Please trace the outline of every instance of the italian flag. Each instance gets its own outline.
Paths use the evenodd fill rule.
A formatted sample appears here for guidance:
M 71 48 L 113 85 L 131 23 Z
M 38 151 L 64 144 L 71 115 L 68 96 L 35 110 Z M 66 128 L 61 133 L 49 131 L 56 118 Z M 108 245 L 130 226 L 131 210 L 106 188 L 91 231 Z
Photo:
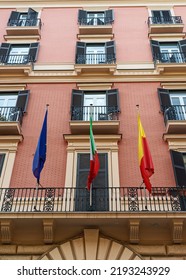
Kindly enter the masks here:
M 87 189 L 90 190 L 93 179 L 97 176 L 100 166 L 98 154 L 97 152 L 95 143 L 94 138 L 92 127 L 92 117 L 90 117 L 90 169 L 87 182 Z
M 140 119 L 140 117 L 138 114 L 138 153 L 139 163 L 141 174 L 143 179 L 143 183 L 145 184 L 147 190 L 151 193 L 152 187 L 151 183 L 149 178 L 154 174 L 154 168 L 153 164 L 152 159 L 148 145 L 145 133 Z

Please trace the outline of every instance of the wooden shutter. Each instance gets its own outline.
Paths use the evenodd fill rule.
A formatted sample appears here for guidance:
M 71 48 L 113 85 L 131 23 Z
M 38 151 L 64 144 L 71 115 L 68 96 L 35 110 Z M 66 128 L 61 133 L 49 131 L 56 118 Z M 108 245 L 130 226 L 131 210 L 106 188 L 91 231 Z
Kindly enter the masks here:
M 81 25 L 83 25 L 87 23 L 87 11 L 83 10 L 79 10 L 78 13 L 78 23 Z
M 8 22 L 8 26 L 17 26 L 18 25 L 18 21 L 20 14 L 19 12 L 13 11 L 12 11 Z
M 116 62 L 115 47 L 115 42 L 113 41 L 109 41 L 105 43 L 106 57 L 107 63 L 114 63 Z
M 105 24 L 108 24 L 113 22 L 114 20 L 114 15 L 113 10 L 107 10 L 104 12 L 105 16 Z
M 84 42 L 77 42 L 76 47 L 76 63 L 79 64 L 85 64 L 86 60 L 86 43 Z
M 30 44 L 29 57 L 29 62 L 35 62 L 37 60 L 39 45 L 39 43 L 32 43 Z
M 2 172 L 5 156 L 5 154 L 0 154 L 0 177 Z
M 90 206 L 90 192 L 86 189 L 86 185 L 89 172 L 90 162 L 90 155 L 91 154 L 88 153 L 84 154 L 78 154 L 77 161 L 77 176 L 76 183 L 75 210 L 78 211 L 107 211 L 109 210 L 108 199 L 108 163 L 107 154 L 99 154 L 100 167 L 99 172 L 97 176 L 94 180 L 92 186 L 92 206 Z
M 28 15 L 27 17 L 28 21 L 26 23 L 27 26 L 36 26 L 37 24 L 37 22 L 38 12 L 37 12 L 31 8 L 29 8 L 28 11 Z
M 108 107 L 108 114 L 113 113 L 118 113 L 120 111 L 119 106 L 119 98 L 118 89 L 114 89 L 110 90 L 107 90 L 106 93 L 106 104 Z
M 16 103 L 16 107 L 17 107 L 21 108 L 23 112 L 26 112 L 27 107 L 28 103 L 28 100 L 30 92 L 29 90 L 22 90 L 24 91 L 19 91 L 18 94 L 17 102 Z
M 158 95 L 161 109 L 161 111 L 163 111 L 164 113 L 165 109 L 166 109 L 170 107 L 171 106 L 170 93 L 168 89 L 158 88 Z
M 183 187 L 181 186 L 186 186 L 186 171 L 183 159 L 183 156 L 181 152 L 170 150 L 173 165 L 174 173 L 177 186 Z
M 2 63 L 6 63 L 8 56 L 11 45 L 12 44 L 6 43 L 2 43 L 0 49 L 0 62 Z
M 181 55 L 185 63 L 186 61 L 186 40 L 182 40 L 180 41 L 179 42 L 180 50 L 182 54 Z
M 151 43 L 151 47 L 153 58 L 154 61 L 159 60 L 161 60 L 160 50 L 160 46 L 158 41 L 152 40 L 149 42 Z
M 74 120 L 83 120 L 83 99 L 84 95 L 83 91 L 79 90 L 75 90 L 75 88 L 72 92 L 71 107 L 71 119 Z

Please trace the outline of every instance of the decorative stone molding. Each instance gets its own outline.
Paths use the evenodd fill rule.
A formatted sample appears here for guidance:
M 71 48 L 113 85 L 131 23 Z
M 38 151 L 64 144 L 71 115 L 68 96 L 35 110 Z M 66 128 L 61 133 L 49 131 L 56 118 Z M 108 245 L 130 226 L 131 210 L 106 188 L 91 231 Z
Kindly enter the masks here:
M 11 235 L 12 237 L 11 230 L 11 221 L 1 221 L 1 242 L 4 244 L 10 244 L 11 242 Z
M 53 229 L 54 223 L 52 219 L 44 219 L 43 221 L 44 237 L 44 243 L 45 243 L 49 244 L 53 242 Z
M 130 231 L 130 243 L 139 243 L 139 234 L 140 224 L 140 220 L 131 220 L 129 221 Z
M 181 219 L 177 220 L 173 220 L 172 236 L 174 244 L 175 243 L 181 243 L 183 239 L 183 220 Z

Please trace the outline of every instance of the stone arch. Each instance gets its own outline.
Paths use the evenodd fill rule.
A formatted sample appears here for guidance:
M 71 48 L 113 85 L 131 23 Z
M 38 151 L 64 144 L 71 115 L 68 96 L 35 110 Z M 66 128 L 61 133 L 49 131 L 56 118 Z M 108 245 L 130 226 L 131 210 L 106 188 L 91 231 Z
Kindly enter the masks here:
M 76 237 L 54 247 L 40 257 L 40 260 L 135 260 L 139 260 L 143 258 L 132 249 L 128 246 L 122 244 L 117 241 L 101 235 L 98 229 L 85 229 L 83 235 L 79 237 Z

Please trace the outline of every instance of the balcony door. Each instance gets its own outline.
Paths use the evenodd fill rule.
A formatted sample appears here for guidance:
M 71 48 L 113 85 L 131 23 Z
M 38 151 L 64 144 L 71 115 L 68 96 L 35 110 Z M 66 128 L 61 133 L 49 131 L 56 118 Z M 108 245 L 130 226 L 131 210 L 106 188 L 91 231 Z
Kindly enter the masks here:
M 7 63 L 12 64 L 23 64 L 28 62 L 29 46 L 12 46 L 10 50 L 10 53 L 9 54 Z
M 13 110 L 16 105 L 17 99 L 17 95 L 0 95 L 0 120 L 2 117 L 2 120 L 8 120 L 10 119 L 12 115 L 14 110 Z
M 183 61 L 178 44 L 177 43 L 173 44 L 169 43 L 171 44 L 160 44 L 160 50 L 162 54 L 162 59 L 164 62 L 168 61 L 166 62 L 178 63 L 182 63 Z
M 171 12 L 168 10 L 153 10 L 152 13 L 153 19 L 153 23 L 155 24 L 172 23 L 172 21 Z
M 174 106 L 175 110 L 176 119 L 179 120 L 186 120 L 186 94 L 179 94 L 181 95 L 175 94 L 170 94 L 171 104 Z
M 88 45 L 87 43 L 86 52 L 86 64 L 94 64 L 105 63 L 105 45 L 103 44 L 92 44 Z
M 87 190 L 86 185 L 89 172 L 90 160 L 90 154 L 88 153 L 79 153 L 77 159 L 77 174 L 76 183 L 75 206 L 75 211 L 107 211 L 109 210 L 108 189 L 108 155 L 105 153 L 99 153 L 100 168 L 97 177 L 93 180 L 92 187 L 92 205 L 90 202 L 90 191 Z
M 84 105 L 83 120 L 88 121 L 89 121 L 90 117 L 91 114 L 94 121 L 100 120 L 99 119 L 100 114 L 106 114 L 106 94 L 84 94 Z

